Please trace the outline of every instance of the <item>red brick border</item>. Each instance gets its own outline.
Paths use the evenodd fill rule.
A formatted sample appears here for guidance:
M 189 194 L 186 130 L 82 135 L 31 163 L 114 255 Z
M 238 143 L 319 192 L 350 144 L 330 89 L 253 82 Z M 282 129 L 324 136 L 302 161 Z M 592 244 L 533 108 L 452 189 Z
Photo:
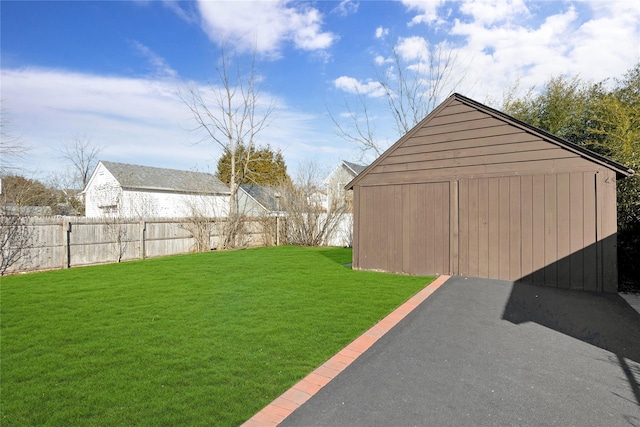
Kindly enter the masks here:
M 343 349 L 256 414 L 241 426 L 246 427 L 275 427 L 327 384 L 376 342 L 380 338 L 398 323 L 448 280 L 450 276 L 442 275 L 435 280 Z

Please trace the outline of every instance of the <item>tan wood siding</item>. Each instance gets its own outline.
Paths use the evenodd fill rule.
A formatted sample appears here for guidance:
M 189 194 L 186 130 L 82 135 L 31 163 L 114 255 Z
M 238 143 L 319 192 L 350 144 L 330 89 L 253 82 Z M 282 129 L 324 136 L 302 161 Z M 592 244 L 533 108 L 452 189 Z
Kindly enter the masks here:
M 461 275 L 495 278 L 583 290 L 604 290 L 616 286 L 615 245 L 615 181 L 607 173 L 575 172 L 536 176 L 520 176 L 496 178 L 464 179 L 459 181 L 459 225 L 458 270 Z M 597 184 L 602 194 L 597 204 L 594 189 Z M 596 240 L 598 232 L 602 237 Z M 604 265 L 599 271 L 595 268 Z
M 352 252 L 352 269 L 360 269 L 360 224 L 359 215 L 362 210 L 361 204 L 360 189 L 362 187 L 354 187 L 353 190 L 353 197 L 352 201 L 353 205 L 353 221 Z
M 574 154 L 558 148 L 557 149 L 539 150 L 526 152 L 526 156 L 523 157 L 523 153 L 517 153 L 510 152 L 470 157 L 455 157 L 443 160 L 437 159 L 432 159 L 427 156 L 423 158 L 419 155 L 412 156 L 413 161 L 406 161 L 396 164 L 382 164 L 378 166 L 375 173 L 388 173 L 410 171 L 423 171 L 455 168 L 459 167 L 480 166 L 499 165 L 525 163 L 548 160 L 569 159 L 574 159 L 578 158 Z
M 370 269 L 418 275 L 447 274 L 450 270 L 449 196 L 450 192 L 449 182 L 393 186 L 361 187 L 354 194 L 367 214 L 357 215 L 358 243 L 354 250 L 354 268 Z
M 617 286 L 616 243 L 616 177 L 629 176 L 634 171 L 455 93 L 397 142 L 350 184 L 361 192 L 361 199 L 355 210 L 359 225 L 360 246 L 353 252 L 363 267 L 412 274 L 436 274 L 447 270 L 453 274 L 495 278 L 583 290 L 615 291 Z
M 515 174 L 547 174 L 566 171 L 594 170 L 597 166 L 576 153 L 544 140 L 540 136 L 519 129 L 504 121 L 460 103 L 453 103 L 441 111 L 439 115 L 426 123 L 381 160 L 377 166 L 366 175 L 360 184 L 365 185 L 416 183 L 454 176 L 458 178 L 488 176 L 507 176 Z
M 597 241 L 601 244 L 601 255 L 602 259 L 599 264 L 602 265 L 602 290 L 609 292 L 615 292 L 617 288 L 617 227 L 616 216 L 617 212 L 616 205 L 616 177 L 614 171 L 606 170 L 599 174 L 597 178 L 597 194 L 600 199 L 598 212 L 602 215 L 597 221 L 601 228 Z

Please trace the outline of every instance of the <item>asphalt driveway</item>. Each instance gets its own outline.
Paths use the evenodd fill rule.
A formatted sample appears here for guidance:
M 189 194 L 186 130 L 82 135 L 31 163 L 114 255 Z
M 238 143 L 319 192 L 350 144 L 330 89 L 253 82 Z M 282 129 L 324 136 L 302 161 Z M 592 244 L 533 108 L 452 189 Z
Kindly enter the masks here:
M 560 426 L 640 426 L 640 315 L 619 296 L 574 292 L 486 279 L 453 277 L 330 382 L 284 420 L 280 426 L 442 426 L 537 425 Z

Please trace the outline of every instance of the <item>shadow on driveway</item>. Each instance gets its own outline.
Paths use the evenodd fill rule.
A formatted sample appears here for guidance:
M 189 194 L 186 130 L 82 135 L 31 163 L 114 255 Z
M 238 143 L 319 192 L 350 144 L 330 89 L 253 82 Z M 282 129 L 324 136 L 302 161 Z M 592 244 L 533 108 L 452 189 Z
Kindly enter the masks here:
M 503 314 L 503 318 L 515 324 L 533 322 L 584 342 L 608 351 L 615 355 L 615 361 L 623 371 L 638 404 L 640 407 L 640 373 L 637 368 L 627 362 L 627 359 L 640 363 L 640 316 L 620 295 L 588 292 L 580 292 L 515 283 Z
M 638 402 L 638 383 L 640 379 L 640 319 L 621 297 L 538 287 L 504 281 L 466 277 L 452 277 L 342 372 L 286 418 L 279 426 L 431 426 L 539 425 L 570 426 L 640 426 L 640 406 Z

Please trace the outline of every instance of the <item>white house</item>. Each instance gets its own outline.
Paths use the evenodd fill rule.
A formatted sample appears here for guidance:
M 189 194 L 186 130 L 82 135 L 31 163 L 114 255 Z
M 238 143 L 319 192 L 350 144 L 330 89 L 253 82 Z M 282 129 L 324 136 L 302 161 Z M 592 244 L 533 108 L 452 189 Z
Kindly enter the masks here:
M 350 191 L 348 192 L 343 188 L 366 168 L 366 166 L 344 161 L 342 161 L 328 176 L 325 180 L 324 183 L 327 189 L 327 206 L 329 210 L 350 199 Z
M 87 217 L 117 216 L 131 218 L 172 217 L 204 216 L 213 217 L 228 216 L 230 190 L 212 174 L 118 163 L 106 161 L 100 161 L 84 190 Z

